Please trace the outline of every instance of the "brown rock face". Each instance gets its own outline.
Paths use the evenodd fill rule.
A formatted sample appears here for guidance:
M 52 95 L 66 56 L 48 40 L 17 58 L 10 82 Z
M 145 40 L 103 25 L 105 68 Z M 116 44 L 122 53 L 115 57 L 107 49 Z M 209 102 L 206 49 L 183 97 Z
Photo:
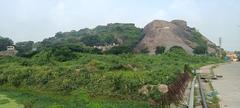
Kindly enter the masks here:
M 183 30 L 187 29 L 187 22 L 183 20 L 174 20 L 170 22 L 180 27 L 181 28 L 185 29 Z
M 187 26 L 187 22 L 182 20 L 174 20 L 170 22 L 161 20 L 155 20 L 145 26 L 144 31 L 145 36 L 144 37 L 138 44 L 135 48 L 134 50 L 137 52 L 140 52 L 147 49 L 149 52 L 149 54 L 155 54 L 156 48 L 157 47 L 165 47 L 167 52 L 170 48 L 174 46 L 178 46 L 182 47 L 185 51 L 191 54 L 193 53 L 193 50 L 197 45 L 198 44 L 192 41 L 191 40 L 192 36 L 190 30 L 193 29 Z M 209 45 L 210 43 L 213 47 L 214 46 L 216 45 L 210 41 L 206 38 L 204 38 Z M 212 47 L 211 52 L 215 52 L 214 47 L 213 49 Z
M 154 20 L 154 21 L 150 23 L 144 28 L 144 32 L 145 36 L 135 49 L 135 51 L 139 52 L 144 49 L 146 49 L 148 50 L 150 54 L 155 54 L 156 47 L 161 46 L 165 47 L 168 51 L 171 47 L 176 46 L 180 46 L 188 52 L 190 53 L 193 51 L 192 48 L 187 45 L 181 37 L 181 36 L 178 35 L 178 32 L 179 31 L 182 31 L 183 28 L 180 27 L 185 26 L 186 26 L 185 22 L 175 22 L 176 24 L 169 22 L 161 20 Z M 176 30 L 178 29 L 178 31 L 177 31 Z M 176 25 L 177 24 L 179 25 Z

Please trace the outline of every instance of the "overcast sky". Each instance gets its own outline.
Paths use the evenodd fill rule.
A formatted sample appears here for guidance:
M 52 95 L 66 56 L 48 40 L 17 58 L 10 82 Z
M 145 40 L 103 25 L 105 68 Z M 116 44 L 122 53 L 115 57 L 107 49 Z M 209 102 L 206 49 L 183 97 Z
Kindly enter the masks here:
M 0 0 L 0 36 L 9 37 L 15 41 L 15 42 L 28 40 L 39 41 L 45 38 L 54 36 L 55 33 L 59 31 L 65 31 L 78 30 L 82 28 L 92 28 L 98 25 L 105 25 L 109 23 L 119 22 L 124 23 L 135 23 L 139 27 L 143 27 L 148 23 L 155 19 L 167 20 L 170 21 L 174 19 L 181 19 L 186 20 L 191 27 L 195 27 L 208 38 L 212 41 L 218 44 L 218 38 L 222 36 L 223 44 L 223 48 L 230 50 L 240 50 L 240 0 Z

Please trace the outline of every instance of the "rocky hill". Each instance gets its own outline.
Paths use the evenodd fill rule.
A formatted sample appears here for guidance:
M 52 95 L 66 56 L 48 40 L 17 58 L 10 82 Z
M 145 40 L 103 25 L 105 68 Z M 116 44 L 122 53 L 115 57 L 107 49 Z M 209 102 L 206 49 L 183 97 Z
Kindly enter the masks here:
M 155 54 L 155 52 L 157 47 L 164 47 L 166 51 L 175 46 L 179 46 L 189 53 L 194 53 L 192 52 L 199 53 L 216 53 L 218 49 L 218 48 L 214 43 L 210 41 L 200 33 L 194 28 L 187 26 L 187 22 L 182 20 L 174 20 L 170 22 L 161 20 L 155 20 L 145 26 L 143 32 L 144 32 L 144 36 L 142 40 L 137 44 L 135 48 L 135 52 L 140 52 L 144 50 L 146 50 L 151 54 Z
M 92 29 L 87 28 L 83 29 L 81 29 L 78 31 L 73 30 L 69 32 L 59 32 L 53 37 L 45 39 L 41 42 L 40 43 L 41 47 L 47 47 L 56 46 L 56 44 L 71 44 L 80 45 L 80 44 L 93 48 L 98 48 L 102 50 L 106 51 L 106 49 L 111 50 L 110 52 L 112 52 L 115 54 L 124 53 L 128 53 L 132 52 L 133 48 L 135 48 L 136 44 L 141 40 L 142 34 L 141 36 L 142 30 L 143 29 L 135 27 L 135 24 L 127 23 L 110 23 L 110 24 L 98 26 Z
M 51 48 L 51 47 L 55 49 L 59 47 L 68 47 L 72 50 L 86 53 L 92 52 L 103 53 L 117 54 L 137 52 L 147 53 L 154 54 L 161 52 L 167 51 L 173 47 L 176 46 L 182 47 L 186 52 L 191 53 L 202 54 L 211 53 L 215 53 L 218 51 L 218 47 L 214 43 L 210 41 L 194 28 L 187 26 L 187 22 L 182 20 L 174 20 L 170 22 L 161 20 L 155 20 L 150 23 L 146 25 L 143 29 L 137 27 L 133 24 L 129 23 L 113 23 L 106 25 L 102 26 L 98 26 L 92 29 L 87 28 L 78 30 L 79 31 L 73 30 L 69 32 L 59 32 L 53 37 L 48 38 L 40 42 L 33 44 L 36 48 L 36 49 L 40 51 L 44 49 Z M 23 43 L 18 43 L 20 44 L 16 44 L 16 48 L 21 48 Z M 27 43 L 23 45 L 29 46 Z M 160 47 L 161 51 L 157 51 Z

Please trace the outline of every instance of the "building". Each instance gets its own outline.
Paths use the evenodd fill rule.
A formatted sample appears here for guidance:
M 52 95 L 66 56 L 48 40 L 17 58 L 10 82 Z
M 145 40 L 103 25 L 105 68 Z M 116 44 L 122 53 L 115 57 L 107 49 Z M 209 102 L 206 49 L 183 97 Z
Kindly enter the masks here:
M 15 47 L 13 46 L 7 46 L 7 51 L 14 51 L 15 49 Z
M 15 56 L 16 55 L 18 51 L 16 50 L 14 46 L 7 46 L 7 50 L 5 51 L 0 51 L 0 56 Z
M 114 44 L 100 46 L 93 46 L 93 47 L 98 49 L 102 51 L 106 51 L 116 46 L 119 46 L 119 44 L 113 43 Z
M 236 53 L 235 52 L 231 52 L 229 51 L 227 52 L 226 53 L 226 58 L 227 56 L 230 60 L 231 61 L 236 61 L 234 62 L 238 61 L 238 57 Z

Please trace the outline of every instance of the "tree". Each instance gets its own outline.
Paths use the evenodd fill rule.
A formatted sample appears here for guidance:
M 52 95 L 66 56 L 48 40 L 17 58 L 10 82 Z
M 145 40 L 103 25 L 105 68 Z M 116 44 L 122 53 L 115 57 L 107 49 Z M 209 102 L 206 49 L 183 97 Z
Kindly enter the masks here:
M 203 46 L 198 46 L 192 51 L 196 54 L 207 54 L 207 47 Z
M 33 52 L 33 48 L 34 42 L 32 41 L 26 41 L 24 42 L 20 42 L 16 43 L 15 47 L 16 45 L 16 50 L 18 50 L 18 54 L 16 55 L 21 56 L 25 56 L 31 54 Z
M 132 51 L 132 49 L 128 46 L 123 46 L 125 45 L 121 46 L 116 46 L 107 51 L 107 53 L 112 54 L 125 54 L 133 52 Z
M 64 36 L 62 32 L 57 32 L 55 35 L 55 37 L 60 38 Z
M 82 42 L 88 46 L 101 45 L 101 42 L 99 41 L 101 41 L 99 36 L 95 36 L 97 35 L 93 36 L 86 36 L 81 39 Z
M 165 47 L 162 47 L 158 46 L 157 48 L 156 46 L 155 54 L 163 54 L 165 51 Z
M 7 38 L 0 37 L 0 51 L 2 51 L 7 50 L 7 46 L 9 46 L 13 45 L 13 41 L 11 39 Z
M 53 58 L 58 61 L 63 62 L 74 59 L 76 56 L 73 51 L 70 50 L 68 46 L 64 46 L 60 45 L 61 46 L 56 46 L 53 48 L 51 48 L 52 52 L 51 50 Z

